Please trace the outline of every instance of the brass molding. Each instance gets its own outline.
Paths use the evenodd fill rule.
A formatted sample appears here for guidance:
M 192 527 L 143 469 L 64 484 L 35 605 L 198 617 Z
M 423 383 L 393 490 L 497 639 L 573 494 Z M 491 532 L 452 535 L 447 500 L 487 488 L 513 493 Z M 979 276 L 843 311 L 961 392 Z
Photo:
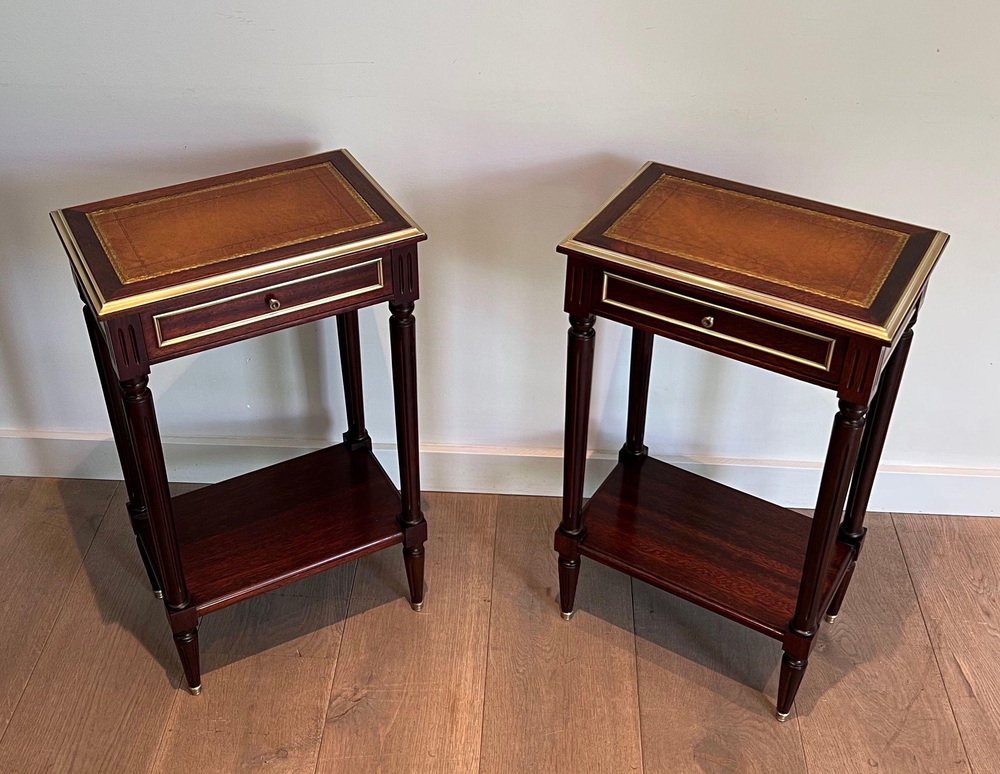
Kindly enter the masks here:
M 316 275 L 297 279 L 215 300 L 152 316 L 159 347 L 167 347 L 287 314 L 384 288 L 383 261 L 380 257 L 363 263 L 339 268 Z M 344 292 L 267 312 L 261 314 L 168 339 L 163 338 L 160 322 L 163 319 L 177 316 L 193 311 L 223 304 L 243 297 L 262 294 L 272 290 L 314 280 L 345 271 L 356 269 L 373 264 L 377 265 L 378 281 L 374 284 L 359 288 L 354 288 Z
M 602 302 L 691 330 L 697 331 L 707 336 L 733 342 L 801 364 L 810 366 L 828 372 L 831 364 L 835 345 L 835 339 L 747 313 L 653 286 L 611 273 L 603 272 Z M 821 362 L 800 357 L 747 340 L 721 333 L 703 325 L 696 325 L 663 315 L 613 299 L 608 294 L 608 282 L 609 278 L 628 283 L 652 291 L 743 317 L 824 342 L 827 346 L 825 359 Z

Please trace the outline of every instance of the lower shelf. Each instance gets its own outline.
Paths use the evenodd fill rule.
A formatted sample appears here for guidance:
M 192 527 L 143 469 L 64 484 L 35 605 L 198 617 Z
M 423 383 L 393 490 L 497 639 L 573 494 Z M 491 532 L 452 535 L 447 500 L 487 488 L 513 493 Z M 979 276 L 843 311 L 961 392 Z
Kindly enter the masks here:
M 399 523 L 400 500 L 396 489 L 375 458 L 367 451 L 348 452 L 343 445 L 337 445 L 175 497 L 173 505 L 183 568 L 192 603 L 201 615 L 316 573 L 334 565 L 402 541 Z
M 647 458 L 618 465 L 589 501 L 584 513 L 585 534 L 580 545 L 581 553 L 780 640 L 785 635 L 794 612 L 812 519 L 659 461 Z M 822 597 L 828 601 L 851 560 L 850 548 L 838 542 L 824 585 Z

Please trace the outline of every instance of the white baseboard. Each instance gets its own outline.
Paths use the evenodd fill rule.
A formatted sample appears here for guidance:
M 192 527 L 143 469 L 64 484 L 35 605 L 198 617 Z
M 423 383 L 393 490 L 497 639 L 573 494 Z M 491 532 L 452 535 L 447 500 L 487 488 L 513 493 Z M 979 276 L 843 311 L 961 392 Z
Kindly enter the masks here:
M 429 491 L 452 491 L 559 496 L 561 487 L 561 449 L 427 445 L 421 447 L 422 489 Z M 870 505 L 870 510 L 915 513 L 1000 515 L 1000 469 L 886 465 L 880 471 Z M 108 434 L 0 431 L 0 475 L 115 479 L 121 476 L 114 445 Z M 215 482 L 325 446 L 326 442 L 271 439 L 164 439 L 164 449 L 171 480 L 187 482 Z M 789 507 L 810 508 L 814 503 L 819 480 L 819 462 L 708 458 L 678 458 L 669 456 L 660 458 L 742 490 Z M 614 465 L 616 452 L 594 452 L 587 467 L 586 495 L 590 494 Z M 394 481 L 397 474 L 394 445 L 375 443 L 375 453 Z

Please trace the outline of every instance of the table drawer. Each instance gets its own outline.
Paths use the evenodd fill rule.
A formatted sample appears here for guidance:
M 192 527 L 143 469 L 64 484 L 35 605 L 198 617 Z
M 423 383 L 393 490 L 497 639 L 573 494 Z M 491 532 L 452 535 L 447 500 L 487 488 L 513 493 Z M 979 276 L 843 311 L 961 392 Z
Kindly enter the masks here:
M 383 256 L 363 262 L 296 279 L 276 283 L 257 289 L 153 315 L 157 347 L 167 348 L 189 343 L 196 345 L 202 340 L 217 340 L 226 333 L 243 334 L 248 326 L 264 330 L 292 322 L 293 316 L 308 314 L 320 307 L 375 293 L 385 289 Z
M 658 329 L 666 335 L 695 343 L 703 342 L 707 348 L 735 351 L 745 348 L 784 364 L 786 368 L 811 370 L 815 373 L 829 372 L 833 361 L 836 339 L 801 329 L 757 315 L 701 300 L 675 291 L 663 289 L 609 272 L 604 272 L 601 304 L 621 318 Z

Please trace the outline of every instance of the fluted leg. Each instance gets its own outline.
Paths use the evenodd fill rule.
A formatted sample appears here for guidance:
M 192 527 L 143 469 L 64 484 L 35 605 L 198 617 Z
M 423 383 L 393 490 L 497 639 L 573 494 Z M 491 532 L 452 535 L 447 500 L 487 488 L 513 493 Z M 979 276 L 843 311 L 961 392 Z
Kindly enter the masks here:
M 390 335 L 399 468 L 400 472 L 401 522 L 404 534 L 403 556 L 409 588 L 411 605 L 414 610 L 421 610 L 424 600 L 423 575 L 427 528 L 420 504 L 419 455 L 417 408 L 414 305 L 410 302 L 396 303 L 390 302 Z
M 142 562 L 155 596 L 162 598 L 163 594 L 161 583 L 153 559 L 153 543 L 149 525 L 147 508 L 136 463 L 135 454 L 130 436 L 120 389 L 116 378 L 109 348 L 97 321 L 89 307 L 85 306 L 83 311 L 105 401 L 127 493 L 127 510 Z
M 200 661 L 198 639 L 198 631 L 197 626 L 191 629 L 180 632 L 174 633 L 173 638 L 181 660 L 190 693 L 197 696 L 201 691 L 201 684 Z
M 568 337 L 565 434 L 563 484 L 563 508 L 562 519 L 555 536 L 555 549 L 558 553 L 561 615 L 567 620 L 573 616 L 580 563 L 578 543 L 583 534 L 582 507 L 594 348 L 594 315 L 581 316 L 571 315 Z
M 844 519 L 840 527 L 838 539 L 852 546 L 854 553 L 851 565 L 832 600 L 826 614 L 826 620 L 831 623 L 837 616 L 851 581 L 863 543 L 866 530 L 864 524 L 871 493 L 883 449 L 890 420 L 913 337 L 912 327 L 904 332 L 882 374 L 878 390 L 869 414 L 861 444 L 861 450 L 854 473 L 848 498 Z
M 784 641 L 784 655 L 779 680 L 777 715 L 780 721 L 788 716 L 807 664 L 823 602 L 823 582 L 827 574 L 834 552 L 839 518 L 842 513 L 864 426 L 867 407 L 841 400 L 834 422 L 809 537 L 794 617 Z

